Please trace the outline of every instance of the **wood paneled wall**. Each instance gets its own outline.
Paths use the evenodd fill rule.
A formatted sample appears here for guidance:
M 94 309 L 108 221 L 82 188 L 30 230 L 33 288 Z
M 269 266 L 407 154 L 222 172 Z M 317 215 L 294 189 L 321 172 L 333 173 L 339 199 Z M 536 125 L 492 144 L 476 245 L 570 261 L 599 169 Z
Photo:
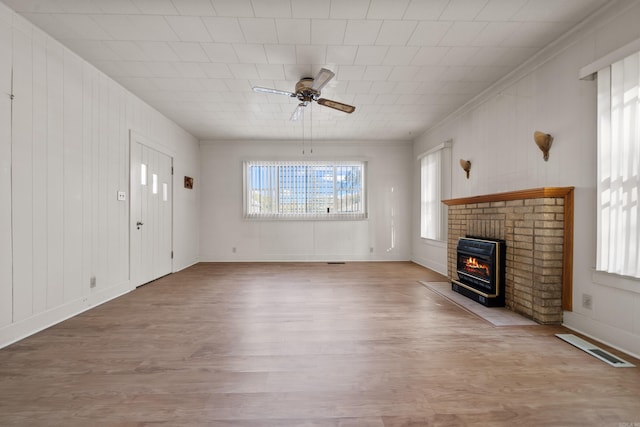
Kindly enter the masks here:
M 117 191 L 129 192 L 129 132 L 135 130 L 164 146 L 178 158 L 185 152 L 189 158 L 194 158 L 192 151 L 199 150 L 197 140 L 56 41 L 0 5 L 0 79 L 2 93 L 0 108 L 0 319 L 0 346 L 129 290 L 129 201 L 117 201 Z M 198 163 L 185 165 L 193 176 L 197 174 Z M 90 277 L 96 277 L 96 287 L 90 288 Z

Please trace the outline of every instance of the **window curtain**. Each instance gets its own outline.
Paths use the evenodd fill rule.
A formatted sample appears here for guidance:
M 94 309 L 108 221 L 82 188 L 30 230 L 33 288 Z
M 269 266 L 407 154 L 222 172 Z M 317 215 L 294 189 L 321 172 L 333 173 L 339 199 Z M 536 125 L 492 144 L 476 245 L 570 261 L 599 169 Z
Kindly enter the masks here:
M 442 184 L 441 180 L 442 174 L 441 168 L 442 162 L 442 150 L 438 150 L 425 155 L 421 160 L 421 237 L 427 239 L 442 240 L 442 226 L 443 208 L 441 202 L 441 192 Z
M 603 69 L 598 72 L 598 173 L 597 194 L 598 212 L 597 261 L 596 268 L 601 271 L 640 278 L 640 217 L 639 202 L 640 180 L 640 53 L 636 53 Z

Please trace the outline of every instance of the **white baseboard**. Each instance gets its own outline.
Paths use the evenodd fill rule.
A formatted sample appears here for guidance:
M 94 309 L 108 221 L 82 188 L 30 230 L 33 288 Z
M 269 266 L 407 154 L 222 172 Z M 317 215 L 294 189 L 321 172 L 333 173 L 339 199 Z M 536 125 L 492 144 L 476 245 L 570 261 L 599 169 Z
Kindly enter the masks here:
M 439 263 L 434 262 L 431 260 L 422 259 L 418 257 L 412 257 L 411 261 L 417 264 L 434 271 L 447 277 L 447 265 L 443 265 Z
M 640 359 L 640 336 L 631 333 L 594 320 L 574 312 L 569 312 L 565 311 L 563 315 L 563 326 L 576 332 L 599 342 L 603 344 L 616 349 L 637 359 Z
M 92 308 L 129 292 L 134 289 L 128 282 L 116 285 L 103 290 L 97 290 L 90 294 L 37 314 L 29 318 L 6 326 L 0 329 L 0 348 L 5 347 L 52 326 L 77 315 Z

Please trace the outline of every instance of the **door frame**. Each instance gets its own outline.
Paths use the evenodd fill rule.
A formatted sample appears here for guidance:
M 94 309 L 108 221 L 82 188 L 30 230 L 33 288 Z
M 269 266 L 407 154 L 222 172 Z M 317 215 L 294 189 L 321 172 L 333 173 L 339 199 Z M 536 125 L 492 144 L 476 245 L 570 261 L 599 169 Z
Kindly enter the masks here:
M 134 129 L 130 129 L 129 132 L 129 230 L 129 280 L 133 288 L 143 285 L 145 283 L 136 283 L 139 279 L 133 276 L 133 268 L 134 262 L 140 261 L 133 249 L 136 244 L 135 239 L 135 224 L 137 212 L 134 212 L 134 195 L 134 185 L 138 185 L 139 171 L 134 171 L 133 156 L 133 150 L 136 142 L 146 147 L 169 157 L 171 161 L 171 167 L 172 171 L 171 176 L 170 201 L 171 221 L 170 235 L 172 255 L 174 248 L 174 193 L 175 181 L 173 172 L 175 152 L 162 144 L 147 137 Z M 173 255 L 171 259 L 170 274 L 175 272 L 174 265 L 174 259 Z M 136 245 L 139 247 L 141 243 L 139 240 Z

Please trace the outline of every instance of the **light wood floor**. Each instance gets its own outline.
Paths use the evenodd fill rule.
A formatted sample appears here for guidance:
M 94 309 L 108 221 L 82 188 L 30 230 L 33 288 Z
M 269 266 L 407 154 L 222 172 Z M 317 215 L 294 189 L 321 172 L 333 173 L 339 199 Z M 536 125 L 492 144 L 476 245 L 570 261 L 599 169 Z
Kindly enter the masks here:
M 443 281 L 443 277 L 411 263 L 366 263 L 212 264 L 204 263 L 159 280 L 0 351 L 0 425 L 48 426 L 139 425 L 190 425 L 267 427 L 310 426 L 615 426 L 640 425 L 640 368 L 612 368 L 553 336 L 567 329 L 540 325 L 497 327 L 479 318 L 422 285 L 418 281 Z M 625 359 L 640 366 L 639 361 L 614 351 Z

